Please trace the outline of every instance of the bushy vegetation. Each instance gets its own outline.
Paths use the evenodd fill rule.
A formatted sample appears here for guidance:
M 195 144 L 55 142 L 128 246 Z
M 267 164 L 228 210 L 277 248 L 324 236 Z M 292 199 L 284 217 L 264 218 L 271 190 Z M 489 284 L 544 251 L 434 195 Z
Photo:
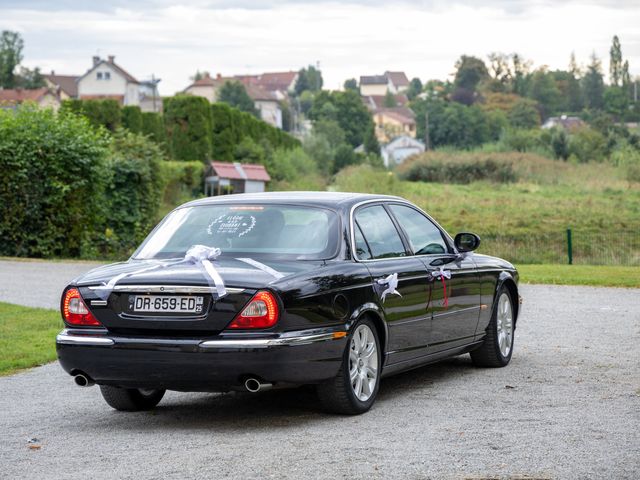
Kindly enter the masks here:
M 0 110 L 0 171 L 4 172 L 0 178 L 0 202 L 3 214 L 0 218 L 0 255 L 41 257 L 46 256 L 80 256 L 95 231 L 99 231 L 104 217 L 104 180 L 109 173 L 106 167 L 109 139 L 105 131 L 93 129 L 84 117 L 64 113 L 57 115 L 51 111 L 25 107 L 13 112 Z
M 207 99 L 201 97 L 186 95 L 164 98 L 164 120 L 166 128 L 168 145 L 172 157 L 177 160 L 192 160 L 199 159 L 204 161 L 211 158 L 212 140 L 211 136 L 212 128 L 210 105 Z
M 397 169 L 401 179 L 412 181 L 433 182 L 459 184 L 468 184 L 472 182 L 484 180 L 499 183 L 506 183 L 515 182 L 517 178 L 512 163 L 502 158 L 495 160 L 496 154 L 490 155 L 459 153 L 455 155 L 447 155 L 446 160 L 440 155 L 430 153 L 408 160 Z
M 75 99 L 63 100 L 61 107 L 61 113 L 71 112 L 85 116 L 94 127 L 98 127 L 102 126 L 113 132 L 122 125 L 122 112 L 118 101 L 111 99 L 80 100 Z
M 121 129 L 111 134 L 104 127 L 94 128 L 84 116 L 66 112 L 58 113 L 23 106 L 15 111 L 0 111 L 0 169 L 5 172 L 0 180 L 0 202 L 5 213 L 0 219 L 0 255 L 40 257 L 126 257 L 156 223 L 163 212 L 162 199 L 181 201 L 200 191 L 204 164 L 197 162 L 168 162 L 161 148 L 145 136 Z

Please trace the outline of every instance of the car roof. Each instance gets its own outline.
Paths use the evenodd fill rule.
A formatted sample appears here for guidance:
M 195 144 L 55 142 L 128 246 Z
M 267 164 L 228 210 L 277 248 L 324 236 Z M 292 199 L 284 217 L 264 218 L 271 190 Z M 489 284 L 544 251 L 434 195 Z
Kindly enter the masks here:
M 291 192 L 273 192 L 238 194 L 234 194 L 204 198 L 192 201 L 182 206 L 196 206 L 217 204 L 238 203 L 246 204 L 253 203 L 287 203 L 318 206 L 340 209 L 349 208 L 354 205 L 363 201 L 372 200 L 405 200 L 396 196 L 341 192 L 322 192 L 310 191 L 306 192 L 296 191 Z

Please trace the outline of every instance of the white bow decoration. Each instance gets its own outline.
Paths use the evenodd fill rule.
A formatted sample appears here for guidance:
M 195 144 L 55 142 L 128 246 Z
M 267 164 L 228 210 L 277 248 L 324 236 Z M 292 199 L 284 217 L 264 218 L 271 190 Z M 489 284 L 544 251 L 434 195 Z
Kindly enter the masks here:
M 431 271 L 431 276 L 435 279 L 443 279 L 441 278 L 451 279 L 451 272 L 448 270 L 444 270 L 443 267 L 439 267 L 439 269 L 432 272 Z
M 376 280 L 379 285 L 386 285 L 387 287 L 381 294 L 381 299 L 383 303 L 388 294 L 393 294 L 397 295 L 401 297 L 402 295 L 397 291 L 398 283 L 398 273 L 393 273 L 384 278 Z
M 109 296 L 117 283 L 122 279 L 161 268 L 185 264 L 189 264 L 197 266 L 202 269 L 204 277 L 212 288 L 215 288 L 219 298 L 224 297 L 227 293 L 223 280 L 211 262 L 221 255 L 221 249 L 214 247 L 209 247 L 202 245 L 194 245 L 188 249 L 183 260 L 175 262 L 160 263 L 131 272 L 126 273 L 122 273 L 114 277 L 106 284 L 94 288 L 94 290 L 101 299 L 106 300 Z

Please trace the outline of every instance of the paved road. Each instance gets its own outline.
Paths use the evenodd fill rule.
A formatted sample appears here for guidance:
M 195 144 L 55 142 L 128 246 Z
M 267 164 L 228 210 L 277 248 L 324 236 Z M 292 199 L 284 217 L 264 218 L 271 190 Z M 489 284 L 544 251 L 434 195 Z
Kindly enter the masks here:
M 76 277 L 102 264 L 94 262 L 64 262 L 28 261 L 10 261 L 0 260 L 0 301 L 35 307 L 52 308 L 59 308 L 62 290 Z M 38 295 L 34 295 L 34 291 L 42 292 Z
M 254 396 L 246 394 L 187 394 L 170 392 L 153 413 L 123 413 L 111 410 L 101 399 L 98 388 L 79 389 L 56 363 L 0 379 L 0 478 L 86 479 L 136 478 L 524 478 L 638 478 L 640 474 L 640 290 L 575 287 L 523 286 L 524 310 L 517 332 L 514 358 L 505 369 L 475 369 L 466 356 L 383 380 L 377 405 L 367 414 L 357 417 L 343 417 L 321 414 L 311 390 L 273 391 Z

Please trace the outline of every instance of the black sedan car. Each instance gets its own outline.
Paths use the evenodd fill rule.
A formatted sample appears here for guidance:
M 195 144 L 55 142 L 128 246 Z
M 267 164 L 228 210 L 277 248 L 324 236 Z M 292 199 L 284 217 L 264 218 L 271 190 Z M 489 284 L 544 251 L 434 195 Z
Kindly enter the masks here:
M 453 238 L 422 210 L 400 197 L 343 193 L 285 193 L 231 195 L 197 200 L 176 208 L 156 227 L 128 261 L 98 268 L 74 280 L 62 293 L 61 310 L 66 328 L 57 336 L 57 352 L 61 365 L 81 387 L 98 384 L 107 403 L 117 410 L 140 410 L 155 407 L 167 389 L 182 391 L 259 391 L 269 388 L 314 384 L 326 410 L 347 414 L 365 413 L 373 404 L 382 377 L 469 352 L 476 366 L 505 367 L 511 359 L 519 306 L 518 275 L 512 264 L 498 258 L 473 253 L 481 239 L 472 233 L 460 233 Z

